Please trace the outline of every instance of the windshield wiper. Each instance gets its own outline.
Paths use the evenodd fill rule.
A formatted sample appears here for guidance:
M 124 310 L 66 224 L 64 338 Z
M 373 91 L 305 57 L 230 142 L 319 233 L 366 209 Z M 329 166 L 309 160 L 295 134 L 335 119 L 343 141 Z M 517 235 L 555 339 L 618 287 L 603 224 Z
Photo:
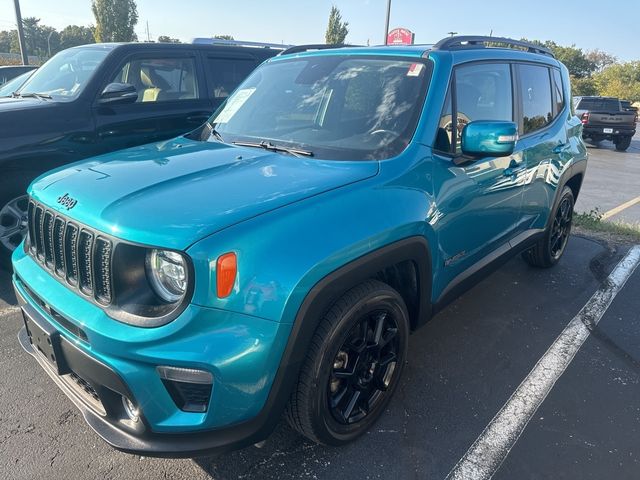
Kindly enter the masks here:
M 48 94 L 44 93 L 28 92 L 26 93 L 14 92 L 14 95 L 18 97 L 25 98 L 29 98 L 48 99 L 52 99 L 52 96 Z
M 309 157 L 313 156 L 313 152 L 305 150 L 276 145 L 270 142 L 266 141 L 256 142 L 251 142 L 237 141 L 235 142 L 231 142 L 235 145 L 240 146 L 260 148 L 271 151 L 276 152 L 281 152 L 288 153 L 297 157 Z

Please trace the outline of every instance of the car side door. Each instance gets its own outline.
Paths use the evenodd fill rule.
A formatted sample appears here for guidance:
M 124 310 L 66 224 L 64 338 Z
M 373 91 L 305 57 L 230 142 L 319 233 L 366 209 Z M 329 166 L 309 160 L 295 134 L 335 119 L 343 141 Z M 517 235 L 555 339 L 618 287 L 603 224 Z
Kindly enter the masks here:
M 105 79 L 103 88 L 112 83 L 122 83 L 134 85 L 138 97 L 131 103 L 102 104 L 99 95 L 94 106 L 97 142 L 103 151 L 110 151 L 172 138 L 190 131 L 203 123 L 213 111 L 212 103 L 205 94 L 204 74 L 199 57 L 195 51 L 182 50 L 167 52 L 158 51 L 134 54 L 123 59 L 109 78 Z
M 525 166 L 522 213 L 522 221 L 526 230 L 540 230 L 544 229 L 555 198 L 555 194 L 564 171 L 570 164 L 573 148 L 568 139 L 567 122 L 572 115 L 565 97 L 561 74 L 558 68 L 540 64 L 516 64 L 520 119 L 519 131 L 521 136 L 519 143 L 523 151 L 523 166 Z
M 441 291 L 453 287 L 496 258 L 509 250 L 509 243 L 520 231 L 519 219 L 522 200 L 522 149 L 516 143 L 516 150 L 510 156 L 465 157 L 462 151 L 461 138 L 466 125 L 475 121 L 514 121 L 516 117 L 515 97 L 513 83 L 513 68 L 508 62 L 476 62 L 455 67 L 444 110 L 441 116 L 434 149 L 433 176 L 435 211 L 431 213 L 429 221 L 438 238 L 439 256 L 444 268 L 440 268 L 434 286 Z

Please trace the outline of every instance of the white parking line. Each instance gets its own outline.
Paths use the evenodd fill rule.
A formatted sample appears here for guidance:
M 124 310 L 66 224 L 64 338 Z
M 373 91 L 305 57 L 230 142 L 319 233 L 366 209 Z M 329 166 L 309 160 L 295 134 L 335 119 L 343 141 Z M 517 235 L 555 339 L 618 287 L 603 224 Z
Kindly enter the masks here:
M 613 300 L 640 263 L 640 245 L 632 248 L 617 266 L 600 289 L 596 291 L 587 303 L 566 327 L 469 449 L 447 476 L 447 480 L 486 480 L 491 478 L 507 456 L 534 414 L 588 337 L 591 329 L 599 322 Z

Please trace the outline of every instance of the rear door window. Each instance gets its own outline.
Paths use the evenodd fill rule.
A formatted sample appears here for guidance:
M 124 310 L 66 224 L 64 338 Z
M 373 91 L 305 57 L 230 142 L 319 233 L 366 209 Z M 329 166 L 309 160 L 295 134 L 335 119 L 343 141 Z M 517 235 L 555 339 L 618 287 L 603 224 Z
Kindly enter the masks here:
M 257 66 L 257 61 L 252 59 L 226 58 L 207 57 L 206 62 L 206 67 L 208 71 L 209 81 L 209 85 L 208 98 L 217 99 L 226 99 L 235 89 Z
M 550 72 L 548 67 L 536 65 L 526 65 L 522 64 L 518 65 L 520 81 L 520 96 L 522 103 L 521 107 L 523 119 L 523 135 L 531 133 L 546 127 L 553 119 L 553 107 Z

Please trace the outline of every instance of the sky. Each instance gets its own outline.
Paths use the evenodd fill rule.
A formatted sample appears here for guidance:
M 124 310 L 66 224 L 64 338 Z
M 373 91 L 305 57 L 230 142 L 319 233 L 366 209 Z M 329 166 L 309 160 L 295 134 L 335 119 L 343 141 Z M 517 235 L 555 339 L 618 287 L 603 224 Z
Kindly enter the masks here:
M 434 43 L 454 31 L 460 34 L 500 36 L 546 40 L 550 39 L 561 45 L 574 45 L 585 50 L 601 49 L 625 61 L 640 59 L 640 51 L 637 32 L 640 15 L 640 0 L 626 0 L 603 4 L 602 0 L 460 0 L 451 1 L 415 0 L 393 0 L 390 28 L 405 27 L 415 32 L 416 43 Z M 207 37 L 219 34 L 229 34 L 240 40 L 295 44 L 323 42 L 331 4 L 336 5 L 349 25 L 348 44 L 382 44 L 384 37 L 384 22 L 387 0 L 281 0 L 275 1 L 241 0 L 226 1 L 214 0 L 137 0 L 139 19 L 136 31 L 140 39 L 146 39 L 147 21 L 152 40 L 164 34 L 187 42 L 194 37 Z M 20 0 L 22 15 L 39 17 L 43 23 L 60 29 L 69 24 L 87 25 L 94 22 L 89 0 Z M 13 0 L 0 0 L 0 30 L 12 28 L 15 24 Z M 595 26 L 588 23 L 591 18 L 597 19 Z

